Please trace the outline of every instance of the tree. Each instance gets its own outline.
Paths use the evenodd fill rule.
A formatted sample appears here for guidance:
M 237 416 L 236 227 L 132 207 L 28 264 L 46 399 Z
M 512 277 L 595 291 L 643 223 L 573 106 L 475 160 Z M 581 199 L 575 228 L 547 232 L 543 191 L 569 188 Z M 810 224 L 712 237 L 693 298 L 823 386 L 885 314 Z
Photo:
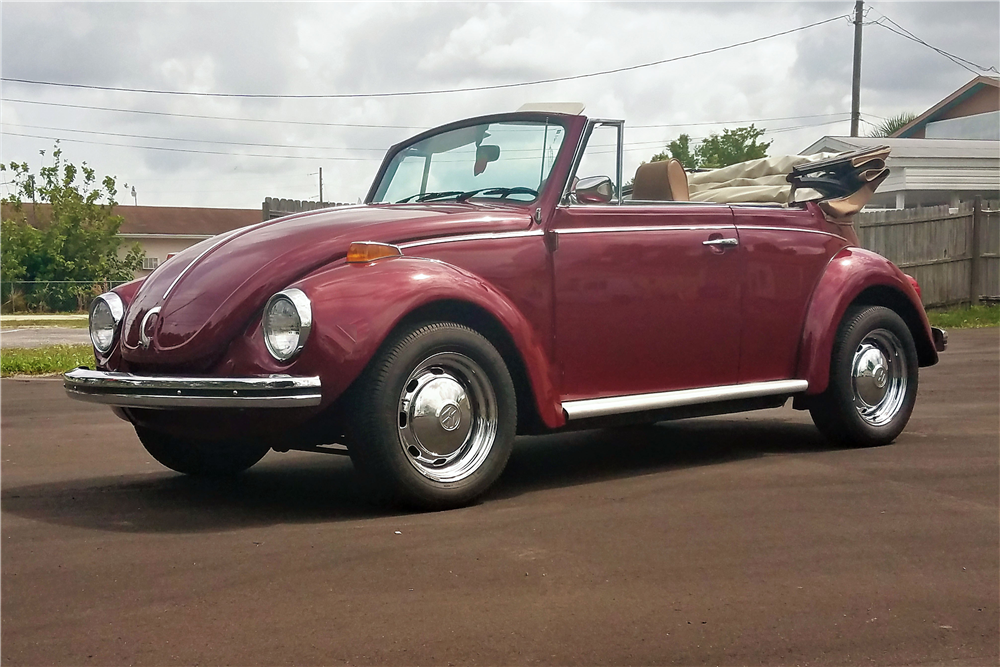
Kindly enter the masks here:
M 84 163 L 79 167 L 63 160 L 58 142 L 52 154 L 52 164 L 33 174 L 26 163 L 0 164 L 0 171 L 10 172 L 13 193 L 3 200 L 3 219 L 0 225 L 0 269 L 6 292 L 3 299 L 11 298 L 9 281 L 53 281 L 39 286 L 24 297 L 26 306 L 39 309 L 81 309 L 110 282 L 132 280 L 135 270 L 141 267 L 144 253 L 136 242 L 122 259 L 118 253 L 122 240 L 117 234 L 124 218 L 113 214 L 116 193 L 115 178 L 107 176 L 98 183 L 95 171 Z
M 671 158 L 677 158 L 686 169 L 706 168 L 711 169 L 724 167 L 749 160 L 767 157 L 767 150 L 772 142 L 757 142 L 766 130 L 750 126 L 731 129 L 725 128 L 721 136 L 713 133 L 692 150 L 690 136 L 682 133 L 678 138 L 667 145 L 667 150 L 652 156 L 651 161 L 665 160 Z
M 698 146 L 695 152 L 701 168 L 720 168 L 749 160 L 762 158 L 767 156 L 767 150 L 772 142 L 766 142 L 758 143 L 758 139 L 764 134 L 764 129 L 757 129 L 752 125 L 731 130 L 725 128 L 721 136 L 713 133 Z
M 869 137 L 890 137 L 896 132 L 914 120 L 918 116 L 909 112 L 903 112 L 895 116 L 885 119 L 869 133 Z
M 656 154 L 651 159 L 652 162 L 665 160 L 671 158 L 677 158 L 685 169 L 696 169 L 698 166 L 698 159 L 691 149 L 690 142 L 690 136 L 687 134 L 681 134 L 677 139 L 670 142 L 667 146 L 667 150 Z

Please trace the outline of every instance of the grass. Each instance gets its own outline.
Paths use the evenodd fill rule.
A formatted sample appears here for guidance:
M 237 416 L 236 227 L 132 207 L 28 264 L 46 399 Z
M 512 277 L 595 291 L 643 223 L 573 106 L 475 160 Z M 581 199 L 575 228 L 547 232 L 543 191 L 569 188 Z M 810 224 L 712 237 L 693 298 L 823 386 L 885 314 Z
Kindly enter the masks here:
M 78 345 L 58 345 L 35 348 L 4 348 L 0 354 L 0 376 L 5 377 L 16 375 L 43 375 L 61 373 L 82 365 L 93 367 L 95 362 L 93 350 L 88 343 Z
M 980 328 L 1000 326 L 1000 305 L 982 305 L 976 306 L 931 311 L 927 313 L 931 325 L 947 329 Z

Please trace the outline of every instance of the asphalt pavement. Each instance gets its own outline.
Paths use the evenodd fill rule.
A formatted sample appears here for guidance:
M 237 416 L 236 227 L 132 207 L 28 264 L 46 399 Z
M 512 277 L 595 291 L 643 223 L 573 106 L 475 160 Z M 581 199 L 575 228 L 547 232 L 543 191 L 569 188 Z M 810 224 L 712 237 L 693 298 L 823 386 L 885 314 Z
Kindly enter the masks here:
M 909 426 L 892 446 L 857 450 L 836 449 L 823 441 L 805 414 L 786 408 L 750 414 L 519 439 L 506 473 L 481 503 L 458 511 L 418 514 L 384 512 L 362 500 L 349 459 L 335 455 L 273 452 L 238 480 L 222 483 L 189 479 L 161 468 L 143 451 L 130 427 L 105 408 L 68 400 L 57 379 L 4 379 L 0 385 L 2 454 L 0 659 L 3 665 L 105 665 L 530 664 L 559 665 L 679 664 L 692 665 L 996 665 L 1000 659 L 1000 466 L 1000 330 L 951 331 L 950 348 L 938 366 L 922 370 L 917 406 Z
M 89 330 L 85 328 L 55 327 L 25 327 L 0 330 L 0 348 L 4 349 L 11 348 L 30 348 L 61 344 L 90 344 Z

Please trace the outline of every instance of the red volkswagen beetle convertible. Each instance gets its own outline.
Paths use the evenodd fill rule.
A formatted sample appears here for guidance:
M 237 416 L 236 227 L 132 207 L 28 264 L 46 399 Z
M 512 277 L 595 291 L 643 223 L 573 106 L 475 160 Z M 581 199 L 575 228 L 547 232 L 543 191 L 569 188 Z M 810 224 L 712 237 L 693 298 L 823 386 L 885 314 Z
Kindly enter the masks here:
M 228 475 L 252 466 L 269 450 L 347 451 L 360 472 L 393 500 L 418 508 L 447 508 L 470 502 L 490 487 L 504 469 L 516 434 L 626 422 L 646 422 L 780 406 L 791 397 L 829 438 L 850 446 L 890 443 L 907 424 L 917 393 L 918 367 L 936 364 L 946 336 L 930 327 L 912 281 L 887 259 L 858 247 L 850 219 L 885 176 L 884 152 L 792 160 L 792 168 L 749 184 L 746 175 L 768 166 L 749 164 L 743 175 L 708 186 L 673 162 L 644 164 L 623 189 L 622 159 L 624 123 L 542 110 L 478 117 L 428 131 L 389 149 L 363 205 L 309 212 L 254 225 L 204 241 L 169 259 L 148 277 L 97 297 L 89 312 L 97 370 L 79 368 L 64 375 L 66 390 L 74 398 L 106 404 L 130 423 L 151 455 L 170 469 L 194 475 Z M 760 204 L 761 191 L 776 201 Z

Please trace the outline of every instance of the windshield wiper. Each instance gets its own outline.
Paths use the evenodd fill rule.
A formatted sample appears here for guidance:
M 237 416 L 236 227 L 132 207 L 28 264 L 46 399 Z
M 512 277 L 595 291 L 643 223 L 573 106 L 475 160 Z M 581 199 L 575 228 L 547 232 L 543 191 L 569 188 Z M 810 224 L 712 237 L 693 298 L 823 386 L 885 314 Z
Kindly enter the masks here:
M 500 195 L 500 199 L 506 199 L 509 195 L 516 194 L 528 194 L 536 197 L 539 193 L 533 189 L 525 187 L 515 187 L 511 188 L 499 187 L 490 187 L 467 191 L 445 191 L 411 195 L 403 199 L 397 201 L 396 203 L 420 202 L 426 202 L 439 199 L 455 198 L 456 202 L 463 203 L 472 197 L 480 194 L 487 195 Z
M 409 196 L 397 201 L 396 203 L 407 203 L 411 201 L 422 202 L 438 198 L 453 197 L 464 193 L 461 191 L 445 191 L 443 192 L 419 193 Z
M 538 196 L 538 191 L 525 187 L 515 187 L 511 188 L 499 187 L 485 188 L 463 192 L 456 197 L 456 202 L 464 202 L 471 198 L 479 194 L 490 195 L 501 195 L 500 199 L 505 199 L 512 194 L 529 194 L 533 196 Z

